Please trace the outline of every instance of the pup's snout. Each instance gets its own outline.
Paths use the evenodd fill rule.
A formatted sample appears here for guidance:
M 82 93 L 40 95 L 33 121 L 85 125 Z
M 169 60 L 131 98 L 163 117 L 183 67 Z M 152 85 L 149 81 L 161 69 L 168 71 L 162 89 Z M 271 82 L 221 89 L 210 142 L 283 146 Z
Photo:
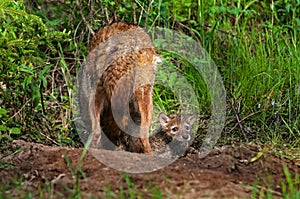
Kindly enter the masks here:
M 187 134 L 183 134 L 182 137 L 185 141 L 189 141 L 190 139 L 190 135 Z

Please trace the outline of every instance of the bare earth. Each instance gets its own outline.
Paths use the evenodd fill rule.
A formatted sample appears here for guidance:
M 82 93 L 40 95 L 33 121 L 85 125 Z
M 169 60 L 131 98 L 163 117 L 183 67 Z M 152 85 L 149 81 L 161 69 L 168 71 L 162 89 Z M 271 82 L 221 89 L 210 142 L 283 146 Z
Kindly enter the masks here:
M 259 151 L 256 146 L 248 145 L 240 145 L 238 146 L 226 146 L 212 150 L 210 154 L 203 159 L 199 159 L 198 155 L 192 154 L 177 160 L 172 164 L 157 171 L 140 174 L 128 174 L 130 180 L 134 185 L 136 192 L 141 194 L 145 198 L 155 198 L 156 189 L 161 191 L 164 198 L 250 198 L 253 192 L 251 188 L 255 183 L 258 183 L 257 187 L 261 190 L 267 190 L 271 188 L 271 192 L 274 198 L 281 198 L 281 182 L 285 182 L 285 177 L 282 164 L 286 164 L 291 174 L 300 173 L 299 161 L 283 159 L 264 153 L 258 160 L 250 162 L 251 158 L 256 157 Z M 23 183 L 17 188 L 13 188 L 5 192 L 5 195 L 12 196 L 18 196 L 27 190 L 31 190 L 34 198 L 38 198 L 41 194 L 41 190 L 47 190 L 45 187 L 47 183 L 53 189 L 44 193 L 45 198 L 61 198 L 70 196 L 73 193 L 67 187 L 74 191 L 78 185 L 83 198 L 104 198 L 108 197 L 108 188 L 118 196 L 122 190 L 126 193 L 131 183 L 126 182 L 126 174 L 106 166 L 96 159 L 89 150 L 84 157 L 80 166 L 80 158 L 84 149 L 78 149 L 63 147 L 52 147 L 18 140 L 11 143 L 7 150 L 0 153 L 1 163 L 5 162 L 10 164 L 0 170 L 0 186 L 2 191 L 14 181 L 23 179 Z M 114 158 L 120 156 L 124 157 L 129 161 L 123 161 L 122 166 L 133 169 L 136 165 L 133 160 L 146 158 L 147 160 L 153 158 L 149 156 L 124 152 L 116 152 L 110 151 L 98 150 L 92 153 L 94 153 L 106 159 L 105 161 L 113 163 Z M 6 152 L 22 148 L 19 152 L 3 157 Z M 154 157 L 152 161 L 164 162 L 164 159 L 159 159 Z M 73 175 L 78 175 L 79 180 L 77 183 Z M 83 172 L 79 172 L 81 167 Z

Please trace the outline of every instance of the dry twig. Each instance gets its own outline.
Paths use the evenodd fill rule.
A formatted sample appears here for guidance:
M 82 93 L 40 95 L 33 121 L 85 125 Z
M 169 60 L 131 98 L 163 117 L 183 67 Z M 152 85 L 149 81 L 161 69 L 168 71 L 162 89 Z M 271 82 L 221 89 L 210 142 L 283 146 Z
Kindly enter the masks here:
M 85 24 L 93 36 L 94 34 L 95 36 L 95 33 L 89 24 L 84 15 L 81 8 L 80 4 L 78 0 L 76 0 L 76 5 L 79 9 L 81 16 Z

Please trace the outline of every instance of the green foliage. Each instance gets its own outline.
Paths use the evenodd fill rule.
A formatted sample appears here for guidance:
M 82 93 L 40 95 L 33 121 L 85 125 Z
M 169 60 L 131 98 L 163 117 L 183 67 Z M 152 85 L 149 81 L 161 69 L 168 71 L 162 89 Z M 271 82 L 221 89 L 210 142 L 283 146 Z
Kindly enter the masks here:
M 0 61 L 0 81 L 1 85 L 0 89 L 1 97 L 1 129 L 2 133 L 9 133 L 12 137 L 17 138 L 31 139 L 37 141 L 41 140 L 41 129 L 36 128 L 37 124 L 42 122 L 43 118 L 47 119 L 45 114 L 48 109 L 44 101 L 45 95 L 44 91 L 53 83 L 50 71 L 54 67 L 54 63 L 49 57 L 57 55 L 57 44 L 67 41 L 68 34 L 56 31 L 49 31 L 41 19 L 35 15 L 27 13 L 21 0 L 17 2 L 9 0 L 5 0 L 0 2 Z
M 161 51 L 160 54 L 165 59 L 163 66 L 159 66 L 157 71 L 156 78 L 156 84 L 154 88 L 154 100 L 155 104 L 159 107 L 159 112 L 175 113 L 179 113 L 183 107 L 180 107 L 180 105 L 185 107 L 186 111 L 189 112 L 195 111 L 198 108 L 208 114 L 210 113 L 210 109 L 206 107 L 210 107 L 210 99 L 208 90 L 206 85 L 200 74 L 188 60 L 175 53 Z M 195 102 L 196 100 L 200 101 L 201 99 L 202 104 L 196 104 Z M 193 102 L 193 94 L 197 99 Z M 200 107 L 194 107 L 194 105 L 198 106 Z
M 217 63 L 222 66 L 221 70 L 228 93 L 231 98 L 231 104 L 238 107 L 238 113 L 241 119 L 247 118 L 242 124 L 257 132 L 261 141 L 267 141 L 271 140 L 274 144 L 279 143 L 281 139 L 296 141 L 299 137 L 299 123 L 298 123 L 300 107 L 299 106 L 299 93 L 297 90 L 299 86 L 299 51 L 295 46 L 295 42 L 299 36 L 295 32 L 300 26 L 293 25 L 293 21 L 286 18 L 286 25 L 283 25 L 280 20 L 276 21 L 262 21 L 258 27 L 248 31 L 249 25 L 254 26 L 253 24 L 244 24 L 240 21 L 241 25 L 230 28 L 238 32 L 234 35 L 227 35 L 224 40 L 216 34 L 214 34 L 215 41 L 212 45 L 222 40 L 227 43 L 214 51 L 215 56 L 224 58 Z M 287 23 L 292 25 L 290 28 L 286 28 Z M 227 52 L 226 57 L 222 55 L 224 51 Z M 261 6 L 254 4 L 250 7 Z M 256 24 L 259 19 L 255 20 Z M 226 131 L 233 131 L 231 129 Z
M 300 103 L 299 86 L 300 78 L 299 57 L 300 52 L 297 47 L 299 39 L 299 2 L 292 3 L 285 1 L 266 2 L 256 1 L 235 2 L 223 1 L 219 3 L 211 1 L 206 2 L 165 1 L 159 6 L 160 16 L 169 16 L 168 20 L 162 23 L 173 29 L 185 32 L 196 40 L 200 40 L 205 48 L 219 67 L 227 92 L 229 106 L 227 123 L 224 136 L 229 137 L 236 136 L 232 132 L 244 131 L 249 138 L 258 138 L 261 142 L 270 141 L 277 146 L 284 140 L 295 142 L 300 138 L 299 121 Z M 202 112 L 207 113 L 207 106 L 210 102 L 208 94 L 204 91 L 202 97 L 198 95 Z M 186 71 L 184 75 L 192 77 L 192 82 L 196 82 L 196 90 L 203 91 L 204 86 L 192 72 Z M 177 59 L 174 64 L 178 66 L 189 66 Z M 237 116 L 241 121 L 242 130 L 237 123 Z M 160 100 L 168 104 L 172 101 Z M 171 58 L 172 55 L 165 55 Z
M 6 121 L 9 120 L 6 109 L 2 108 L 0 108 L 0 119 L 1 117 L 0 132 L 1 132 L 6 133 L 4 132 L 9 132 L 9 134 L 15 135 L 19 135 L 20 133 L 20 129 L 16 127 L 9 128 Z M 6 136 L 2 136 L 2 133 L 1 134 L 0 138 L 1 140 L 7 138 L 11 139 L 10 136 L 6 134 Z
M 138 187 L 134 184 L 126 172 L 124 175 L 125 187 L 121 186 L 120 189 L 119 194 L 118 192 L 116 193 L 109 188 L 109 187 L 105 189 L 105 197 L 111 199 L 113 198 L 118 199 L 123 199 L 127 198 L 134 199 L 140 199 L 145 198 L 144 193 L 140 191 Z M 150 198 L 158 199 L 163 198 L 162 193 L 156 186 L 149 186 L 151 187 L 146 186 L 144 187 L 142 187 L 146 190 L 150 190 L 149 195 L 152 197 Z
M 282 189 L 283 197 L 284 199 L 295 198 L 295 199 L 300 198 L 300 182 L 299 173 L 297 173 L 295 174 L 295 178 L 294 180 L 289 170 L 285 164 L 283 167 L 283 170 L 286 178 L 286 182 L 282 182 Z
M 281 182 L 281 187 L 282 191 L 281 198 L 288 199 L 296 199 L 300 198 L 300 186 L 299 173 L 295 173 L 294 178 L 293 178 L 291 173 L 286 165 L 283 165 L 283 170 L 285 177 L 285 181 Z M 252 194 L 251 198 L 266 198 L 270 199 L 279 197 L 278 196 L 279 192 L 273 191 L 272 187 L 265 188 L 260 186 L 259 185 L 258 181 L 256 181 L 253 186 L 249 186 L 252 190 Z

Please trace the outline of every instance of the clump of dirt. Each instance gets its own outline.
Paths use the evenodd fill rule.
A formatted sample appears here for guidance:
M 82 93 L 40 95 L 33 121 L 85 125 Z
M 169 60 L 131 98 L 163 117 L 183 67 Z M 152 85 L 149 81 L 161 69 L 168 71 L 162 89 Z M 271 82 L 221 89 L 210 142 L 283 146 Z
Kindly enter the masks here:
M 251 188 L 244 185 L 253 185 L 256 181 L 258 189 L 266 189 L 271 188 L 273 196 L 280 198 L 281 194 L 280 183 L 286 180 L 283 170 L 283 163 L 287 166 L 291 174 L 300 173 L 300 168 L 293 161 L 277 157 L 267 153 L 263 153 L 261 157 L 251 163 L 250 159 L 258 155 L 259 151 L 258 147 L 251 145 L 227 146 L 213 149 L 206 157 L 200 159 L 197 154 L 190 154 L 159 170 L 147 173 L 139 174 L 126 174 L 106 166 L 99 161 L 88 151 L 81 162 L 80 160 L 84 149 L 61 147 L 52 147 L 18 140 L 11 143 L 7 150 L 0 152 L 2 165 L 5 162 L 6 167 L 0 170 L 0 185 L 4 194 L 10 196 L 19 195 L 24 191 L 30 190 L 35 198 L 41 195 L 41 190 L 47 190 L 47 183 L 50 187 L 49 192 L 42 193 L 45 197 L 50 196 L 53 198 L 67 197 L 73 194 L 71 190 L 77 190 L 82 194 L 83 198 L 94 198 L 107 197 L 107 194 L 113 193 L 116 195 L 131 189 L 140 194 L 146 198 L 154 196 L 158 190 L 166 197 L 174 198 L 174 196 L 181 198 L 246 198 L 251 196 L 252 192 Z M 105 159 L 109 162 L 119 156 L 125 156 L 128 161 L 122 162 L 123 166 L 133 169 L 135 165 L 133 160 L 141 158 L 153 158 L 142 154 L 135 154 L 119 151 L 112 151 L 98 150 L 93 152 Z M 22 184 L 16 188 L 5 189 L 18 179 L 22 179 Z M 19 151 L 4 157 L 4 154 L 8 151 Z M 158 161 L 164 163 L 162 159 L 158 159 L 154 157 L 153 162 Z

